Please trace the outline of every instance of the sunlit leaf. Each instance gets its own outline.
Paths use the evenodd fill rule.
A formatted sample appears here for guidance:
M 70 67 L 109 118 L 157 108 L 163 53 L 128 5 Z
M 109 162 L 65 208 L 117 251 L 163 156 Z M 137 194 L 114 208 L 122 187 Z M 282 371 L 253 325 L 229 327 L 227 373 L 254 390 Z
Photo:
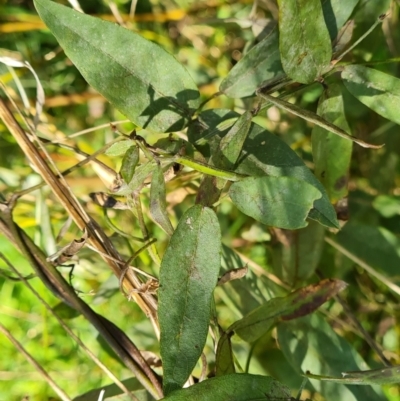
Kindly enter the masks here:
M 217 283 L 221 259 L 221 237 L 219 223 L 215 214 L 211 209 L 196 205 L 191 208 L 182 216 L 163 257 L 160 272 L 159 305 L 158 311 L 161 333 L 160 344 L 164 375 L 163 383 L 166 394 L 183 386 L 189 376 L 201 354 L 205 343 L 209 324 L 212 293 Z
M 231 374 L 209 379 L 185 389 L 175 391 L 163 399 L 170 401 L 186 401 L 190 400 L 197 401 L 210 401 L 210 394 L 213 401 L 246 401 L 255 400 L 283 400 L 290 399 L 290 392 L 288 388 L 271 377 L 246 374 Z
M 333 204 L 347 195 L 348 191 L 347 186 L 352 150 L 352 142 L 347 140 L 327 131 L 319 126 L 315 126 L 312 132 L 312 142 L 313 156 L 315 167 L 314 173 L 324 186 Z M 317 112 L 318 115 L 347 132 L 350 133 L 344 112 L 343 100 L 340 86 L 333 84 L 328 87 L 320 99 Z
M 282 66 L 287 75 L 294 80 L 303 83 L 310 83 L 320 76 L 329 65 L 332 54 L 330 37 L 325 23 L 320 0 L 278 0 L 279 12 L 279 43 Z
M 280 60 L 278 32 L 275 28 L 270 34 L 250 50 L 232 69 L 227 76 L 222 82 L 219 89 L 223 93 L 232 98 L 240 98 L 253 95 L 259 85 L 268 80 L 284 74 Z
M 399 112 L 400 106 L 400 79 L 377 70 L 360 65 L 351 65 L 345 67 L 341 75 L 345 85 L 349 92 L 365 105 L 384 117 L 400 125 L 400 116 Z
M 199 92 L 193 80 L 181 64 L 172 56 L 156 44 L 147 40 L 135 33 L 116 24 L 94 18 L 48 0 L 35 0 L 34 3 L 40 16 L 56 38 L 68 56 L 91 86 L 99 92 L 119 110 L 137 125 L 159 132 L 177 131 L 185 127 L 188 118 L 199 105 Z
M 234 204 L 244 213 L 262 223 L 271 226 L 290 229 L 295 229 L 307 226 L 306 219 L 315 201 L 321 197 L 321 193 L 314 187 L 306 182 L 289 177 L 266 177 L 249 177 L 235 183 L 230 187 L 229 194 Z
M 106 155 L 111 156 L 121 156 L 125 154 L 126 152 L 134 143 L 132 140 L 128 139 L 129 140 L 125 140 L 119 141 L 110 146 L 105 152 Z

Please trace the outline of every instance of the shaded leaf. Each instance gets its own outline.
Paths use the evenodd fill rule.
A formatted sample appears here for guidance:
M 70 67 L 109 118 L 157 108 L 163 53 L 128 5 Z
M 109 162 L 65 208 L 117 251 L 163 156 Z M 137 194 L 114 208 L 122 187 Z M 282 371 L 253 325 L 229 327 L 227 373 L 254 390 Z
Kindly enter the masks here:
M 391 232 L 382 227 L 378 227 L 370 225 L 353 222 L 348 222 L 337 235 L 335 239 L 340 245 L 375 269 L 392 277 L 398 276 L 400 261 L 399 251 L 400 245 L 396 236 Z
M 242 151 L 243 145 L 248 135 L 250 128 L 253 115 L 250 111 L 247 111 L 241 115 L 220 142 L 216 151 L 210 158 L 210 164 L 219 168 L 233 169 Z M 210 206 L 219 200 L 222 191 L 226 184 L 226 180 L 222 178 L 215 178 L 211 176 L 205 176 L 202 181 L 196 197 L 196 202 L 205 206 Z
M 136 167 L 139 161 L 139 150 L 138 146 L 134 145 L 129 148 L 126 152 L 123 158 L 120 173 L 125 182 L 128 183 L 132 180 Z
M 280 60 L 278 32 L 275 28 L 271 33 L 246 53 L 232 69 L 226 78 L 221 82 L 219 90 L 226 95 L 233 98 L 240 98 L 254 95 L 258 86 L 267 81 L 284 74 Z
M 241 319 L 230 326 L 227 332 L 233 331 L 244 340 L 248 342 L 252 342 L 256 340 L 264 334 L 274 325 L 279 321 L 286 320 L 292 320 L 311 313 L 321 306 L 324 303 L 346 287 L 346 283 L 340 280 L 326 279 L 318 283 L 297 290 L 285 297 L 274 298 L 257 308 Z
M 347 187 L 348 179 L 348 173 L 350 165 L 352 150 L 352 142 L 347 140 L 327 131 L 319 126 L 314 126 L 312 133 L 312 148 L 315 167 L 314 173 L 324 186 L 332 203 L 335 203 L 347 195 L 348 191 Z M 321 117 L 349 133 L 350 131 L 344 112 L 343 100 L 340 85 L 333 84 L 324 92 L 319 101 L 317 113 Z
M 217 286 L 216 291 L 217 295 L 221 297 L 231 311 L 235 311 L 238 317 L 244 316 L 275 295 L 286 295 L 282 288 L 275 284 L 270 280 L 263 276 L 258 277 L 250 268 L 245 277 L 239 280 L 230 281 L 222 286 Z M 240 256 L 231 249 L 223 245 L 222 250 L 222 259 L 220 275 L 233 269 L 239 269 L 246 265 Z
M 163 172 L 162 167 L 158 165 L 153 173 L 151 184 L 150 197 L 150 212 L 151 216 L 156 223 L 170 236 L 172 235 L 174 230 L 172 225 L 169 219 L 168 214 L 166 208 L 166 196 L 165 181 Z
M 162 399 L 172 401 L 186 401 L 190 400 L 197 401 L 210 401 L 210 394 L 213 401 L 230 401 L 269 400 L 279 399 L 284 400 L 290 398 L 290 392 L 288 388 L 271 377 L 267 376 L 263 376 L 246 374 L 230 374 L 219 377 L 212 378 L 184 389 L 175 391 L 171 394 Z
M 305 280 L 313 275 L 319 263 L 324 243 L 324 236 L 325 228 L 316 222 L 310 221 L 307 227 L 296 231 L 276 229 L 274 231 L 276 240 L 280 242 L 273 247 L 273 265 L 275 274 L 292 287 L 298 287 L 299 282 Z
M 281 322 L 278 326 L 278 343 L 288 361 L 300 375 L 307 371 L 311 371 L 317 374 L 328 374 L 334 376 L 339 375 L 344 369 L 353 370 L 368 369 L 368 366 L 354 348 L 344 338 L 339 336 L 329 325 L 325 317 L 318 314 L 314 314 L 288 322 Z M 379 388 L 367 387 L 349 387 L 329 382 L 311 381 L 312 386 L 328 400 L 365 401 L 381 401 L 385 400 Z
M 138 126 L 159 132 L 177 131 L 184 128 L 191 113 L 199 104 L 199 92 L 193 80 L 181 64 L 172 56 L 156 44 L 145 39 L 139 35 L 118 25 L 86 15 L 48 0 L 35 0 L 34 2 L 39 14 L 65 51 L 68 56 L 91 86 L 103 95 L 106 99 Z
M 283 69 L 289 77 L 298 82 L 305 83 L 310 83 L 320 76 L 329 65 L 332 54 L 330 37 L 324 19 L 320 0 L 278 0 L 279 10 L 279 44 Z
M 166 394 L 183 386 L 193 369 L 202 352 L 206 339 L 209 324 L 212 293 L 217 283 L 221 259 L 221 236 L 218 220 L 214 212 L 210 209 L 196 205 L 189 209 L 181 218 L 177 228 L 172 236 L 162 261 L 160 272 L 159 305 L 158 311 L 161 333 L 160 345 L 164 374 L 164 389 Z
M 349 0 L 345 1 L 339 0 L 323 0 L 321 1 L 323 13 L 326 25 L 332 40 L 336 39 L 339 33 L 339 31 L 344 25 L 351 15 L 353 11 L 359 0 Z
M 290 229 L 295 229 L 307 226 L 306 219 L 310 210 L 313 206 L 315 200 L 320 198 L 321 194 L 316 188 L 304 181 L 301 181 L 291 177 L 249 177 L 235 183 L 230 187 L 229 194 L 234 204 L 244 213 L 262 223 L 271 226 Z
M 232 348 L 231 340 L 230 339 L 233 333 L 224 333 L 220 338 L 218 342 L 216 357 L 215 376 L 223 376 L 228 374 L 235 373 L 235 369 Z
M 384 117 L 400 125 L 400 115 L 398 111 L 400 108 L 400 79 L 377 70 L 360 65 L 352 65 L 344 67 L 341 75 L 344 83 L 349 92 L 365 105 Z
M 319 375 L 315 375 L 311 373 L 307 372 L 306 376 L 313 379 L 329 381 L 337 383 L 355 385 L 371 385 L 375 384 L 379 385 L 396 384 L 400 383 L 400 366 L 395 366 L 391 367 L 385 367 L 378 369 L 362 371 L 342 372 L 342 377 L 335 377 Z

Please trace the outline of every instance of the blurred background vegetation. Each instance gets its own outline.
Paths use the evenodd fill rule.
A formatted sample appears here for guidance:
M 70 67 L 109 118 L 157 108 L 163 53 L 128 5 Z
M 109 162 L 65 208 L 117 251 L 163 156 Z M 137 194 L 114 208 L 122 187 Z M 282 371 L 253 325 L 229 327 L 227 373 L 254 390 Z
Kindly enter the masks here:
M 85 13 L 120 23 L 162 46 L 184 64 L 198 85 L 204 100 L 218 91 L 219 83 L 248 49 L 262 39 L 264 27 L 277 19 L 278 8 L 275 0 L 259 0 L 255 8 L 253 1 L 189 0 L 138 0 L 135 10 L 131 1 L 84 0 L 80 3 Z M 133 126 L 87 84 L 38 17 L 31 1 L 0 1 L 0 56 L 7 55 L 29 62 L 38 75 L 46 93 L 46 101 L 39 131 L 42 136 L 53 141 L 61 141 L 72 134 L 79 134 L 66 142 L 90 154 L 101 148 L 115 137 L 109 122 L 116 122 L 119 131 L 129 133 Z M 394 283 L 400 284 L 400 187 L 399 164 L 400 138 L 398 126 L 377 115 L 345 92 L 346 117 L 354 135 L 386 146 L 375 152 L 354 146 L 349 183 L 349 211 L 351 226 L 340 234 L 339 243 Z M 4 261 L 0 261 L 0 321 L 28 350 L 71 397 L 111 383 L 109 379 L 78 347 L 24 285 L 8 277 L 12 275 Z M 362 325 L 384 349 L 386 357 L 394 364 L 399 364 L 399 296 L 361 269 L 354 261 L 327 245 L 323 249 L 319 265 L 325 276 L 341 278 L 353 286 L 346 299 Z M 84 300 L 104 316 L 109 317 L 130 336 L 140 349 L 158 353 L 158 343 L 149 322 L 134 302 L 127 301 L 119 291 L 117 280 L 99 256 L 84 248 L 74 269 L 73 284 Z M 355 21 L 354 39 L 362 35 L 379 15 L 390 9 L 390 17 L 348 56 L 348 61 L 369 63 L 400 57 L 399 1 L 360 0 L 352 17 Z M 15 219 L 48 255 L 82 234 L 73 225 L 58 242 L 57 237 L 69 216 L 45 187 L 21 197 L 14 212 Z M 276 259 L 281 245 L 274 234 L 241 213 L 228 202 L 223 202 L 218 210 L 224 242 L 249 258 L 254 266 L 276 274 Z M 0 335 L 0 400 L 28 399 L 33 400 L 52 399 L 54 393 L 4 335 Z M 11 135 L 0 120 L 0 191 L 4 198 L 41 182 L 40 178 L 31 168 Z M 122 380 L 132 375 L 97 337 L 97 332 L 82 318 L 61 305 L 36 278 L 30 282 L 48 302 L 68 321 L 70 326 L 97 356 Z M 102 209 L 91 202 L 89 192 L 106 191 L 106 185 L 93 168 L 86 166 L 68 175 L 68 183 L 85 207 L 113 238 L 122 254 L 128 257 L 142 245 L 128 241 L 115 234 L 106 224 Z M 272 107 L 266 117 L 258 117 L 257 122 L 281 137 L 313 168 L 311 149 L 311 125 Z M 36 94 L 36 81 L 27 69 L 10 69 L 0 63 L 0 81 L 12 98 L 25 113 L 32 112 Z M 349 341 L 373 368 L 381 365 L 367 342 L 351 328 L 347 315 L 339 305 L 333 303 L 329 311 L 336 331 Z M 273 375 L 278 366 L 285 363 L 273 337 L 269 336 L 256 350 L 250 372 Z M 174 226 L 187 207 L 192 204 L 198 182 L 194 181 L 180 187 L 172 182 L 167 187 L 169 208 Z M 141 233 L 132 213 L 114 210 L 108 213 L 114 224 L 126 233 L 140 237 Z M 25 275 L 32 273 L 28 263 L 4 237 L 0 237 L 0 252 Z M 80 161 L 74 152 L 52 144 L 47 148 L 61 171 Z M 249 107 L 250 101 L 219 96 L 208 102 L 206 108 L 227 108 L 241 112 Z M 294 98 L 303 107 L 314 111 L 322 88 L 317 84 Z M 147 221 L 150 232 L 155 237 L 161 254 L 167 240 L 165 234 L 151 222 Z M 374 65 L 373 67 L 400 78 L 398 61 Z M 142 253 L 137 266 L 151 274 L 158 275 L 147 253 Z M 226 326 L 238 317 L 217 294 Z M 101 160 L 118 172 L 121 157 L 101 156 Z M 399 389 L 395 386 L 384 390 L 389 400 L 400 400 Z M 244 367 L 248 345 L 238 344 L 237 350 Z M 285 384 L 297 386 L 297 381 L 291 382 L 289 365 L 281 369 L 287 372 Z M 27 110 L 21 98 L 21 87 L 32 108 Z M 146 139 L 152 144 L 158 137 L 147 133 Z M 59 267 L 68 278 L 69 268 Z

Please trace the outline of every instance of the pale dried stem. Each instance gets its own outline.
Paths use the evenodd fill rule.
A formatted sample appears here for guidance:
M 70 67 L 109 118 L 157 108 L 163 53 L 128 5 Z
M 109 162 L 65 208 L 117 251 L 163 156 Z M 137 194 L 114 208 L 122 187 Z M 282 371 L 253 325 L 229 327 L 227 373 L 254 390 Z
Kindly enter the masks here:
M 121 257 L 109 239 L 95 221 L 87 214 L 69 188 L 64 178 L 61 173 L 56 176 L 47 163 L 38 149 L 30 139 L 27 133 L 23 130 L 10 111 L 4 101 L 0 98 L 0 117 L 3 121 L 15 139 L 35 170 L 40 174 L 42 178 L 49 186 L 54 194 L 78 227 L 84 232 L 85 228 L 89 235 L 88 241 L 94 248 L 98 250 L 100 255 L 108 254 L 111 258 L 102 257 L 110 267 L 118 279 L 121 273 L 121 266 L 125 264 Z M 134 293 L 134 298 L 140 307 L 151 319 L 156 326 L 157 324 L 156 310 L 153 306 L 157 303 L 151 294 L 143 294 L 133 291 L 140 288 L 142 284 L 140 280 L 132 270 L 127 272 L 124 284 L 128 293 Z M 39 149 L 46 154 L 47 154 L 43 146 Z M 41 141 L 37 141 L 39 147 Z M 119 264 L 115 260 L 121 261 Z M 31 135 L 35 136 L 32 131 Z

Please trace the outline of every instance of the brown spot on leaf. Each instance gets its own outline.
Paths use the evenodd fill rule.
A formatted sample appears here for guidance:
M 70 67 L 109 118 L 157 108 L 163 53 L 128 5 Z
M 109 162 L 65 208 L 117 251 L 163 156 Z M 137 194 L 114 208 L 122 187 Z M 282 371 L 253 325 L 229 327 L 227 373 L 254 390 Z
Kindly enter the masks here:
M 288 296 L 293 298 L 291 303 L 293 307 L 290 312 L 286 313 L 281 316 L 281 320 L 291 320 L 311 313 L 321 306 L 325 302 L 333 297 L 347 286 L 347 284 L 341 280 L 331 279 L 324 279 L 318 283 L 304 287 L 296 291 Z
M 346 187 L 348 181 L 348 177 L 346 176 L 341 176 L 341 177 L 337 179 L 334 185 L 335 190 L 339 191 L 345 187 Z
M 302 53 L 298 58 L 297 61 L 297 65 L 300 65 L 305 57 L 306 57 L 308 53 L 306 52 Z

